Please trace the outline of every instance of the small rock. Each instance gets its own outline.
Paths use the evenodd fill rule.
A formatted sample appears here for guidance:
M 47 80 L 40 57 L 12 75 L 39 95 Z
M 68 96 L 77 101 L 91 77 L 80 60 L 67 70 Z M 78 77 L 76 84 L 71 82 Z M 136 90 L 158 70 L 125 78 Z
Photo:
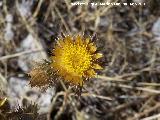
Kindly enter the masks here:
M 51 104 L 51 100 L 53 96 L 55 93 L 54 94 L 54 90 L 53 88 L 47 89 L 47 91 L 43 93 L 39 91 L 39 90 L 35 88 L 31 88 L 29 85 L 29 82 L 25 80 L 23 80 L 20 78 L 15 77 L 11 77 L 8 82 L 9 82 L 9 87 L 7 93 L 8 94 L 11 105 L 11 108 L 14 108 L 18 106 L 22 106 L 23 105 L 23 101 L 24 99 L 27 100 L 27 103 L 32 103 L 30 102 L 34 103 L 39 104 L 37 105 L 41 108 L 40 109 L 39 111 L 45 113 L 43 112 L 48 112 L 49 106 Z
M 107 17 L 101 17 L 100 19 L 99 26 L 102 27 L 108 27 L 109 25 L 109 21 Z
M 43 60 L 41 59 L 45 59 L 41 54 L 40 52 L 35 52 L 37 53 L 33 53 L 22 56 L 19 57 L 18 62 L 19 67 L 24 71 L 27 72 L 29 71 L 31 64 L 32 66 L 33 61 L 37 61 L 36 62 Z M 36 49 L 37 47 L 34 39 L 36 39 L 30 34 L 21 42 L 20 49 L 20 50 L 27 51 Z
M 14 34 L 12 30 L 12 24 L 11 23 L 7 23 L 6 27 L 4 31 L 5 33 L 4 32 L 4 37 L 6 41 L 10 41 L 13 40 Z
M 22 2 L 20 5 L 19 3 L 18 10 L 20 12 L 21 16 L 25 17 L 29 17 L 31 14 L 31 7 L 33 3 L 33 1 L 23 0 L 22 1 Z
M 0 7 L 2 7 L 3 3 L 4 2 L 0 1 Z
M 13 16 L 11 14 L 7 14 L 6 17 L 6 22 L 13 22 Z
M 156 22 L 153 24 L 152 31 L 154 35 L 159 36 L 160 36 L 160 18 L 158 18 Z
M 12 29 L 13 16 L 11 14 L 7 14 L 5 20 L 6 18 L 6 23 L 7 23 L 5 28 L 4 31 L 4 37 L 6 41 L 10 41 L 13 40 L 14 34 L 13 30 Z
M 160 49 L 160 36 L 158 37 L 156 37 L 152 40 L 155 46 L 156 47 Z

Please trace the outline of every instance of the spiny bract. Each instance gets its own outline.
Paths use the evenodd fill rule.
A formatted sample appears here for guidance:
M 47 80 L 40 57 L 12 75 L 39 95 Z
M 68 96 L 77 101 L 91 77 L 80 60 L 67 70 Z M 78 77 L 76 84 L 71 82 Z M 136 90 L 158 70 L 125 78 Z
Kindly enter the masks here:
M 97 49 L 96 45 L 93 42 L 92 43 L 90 38 L 88 38 L 84 39 L 79 35 L 74 38 L 70 36 L 63 37 L 65 38 L 63 39 L 59 39 L 56 44 L 53 51 L 53 56 L 51 57 L 52 61 L 51 66 L 57 73 L 57 75 L 58 75 L 64 79 L 64 81 L 71 83 L 74 85 L 77 85 L 82 86 L 85 80 L 92 77 L 95 77 L 96 74 L 95 69 L 102 69 L 102 67 L 101 66 L 97 64 L 97 59 L 101 58 L 102 56 L 102 54 L 100 53 L 96 53 Z

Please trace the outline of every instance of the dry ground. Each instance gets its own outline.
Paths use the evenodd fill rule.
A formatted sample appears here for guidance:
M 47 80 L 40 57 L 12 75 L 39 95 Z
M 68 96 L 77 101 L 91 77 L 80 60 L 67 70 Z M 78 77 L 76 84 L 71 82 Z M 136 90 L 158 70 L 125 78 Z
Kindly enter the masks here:
M 34 106 L 18 113 L 14 115 L 10 113 L 19 105 L 23 107 L 29 101 L 37 101 L 40 108 L 40 114 L 38 119 L 47 119 L 45 114 L 49 113 L 52 119 L 69 120 L 91 120 L 137 120 L 141 119 L 146 120 L 160 119 L 160 34 L 160 4 L 158 0 L 148 0 L 147 2 L 143 0 L 121 0 L 121 2 L 138 2 L 143 1 L 147 3 L 145 5 L 131 6 L 126 6 L 122 5 L 118 6 L 107 5 L 103 6 L 94 6 L 88 5 L 71 6 L 71 0 L 4 0 L 0 2 L 0 84 L 2 92 L 1 97 L 2 101 L 6 97 L 8 102 L 4 102 L 11 108 L 4 111 L 4 105 L 0 106 L 0 119 L 4 119 L 9 114 L 14 117 L 11 119 L 20 119 L 19 115 L 25 119 L 34 120 L 38 116 L 36 107 Z M 32 89 L 27 86 L 29 78 L 26 73 L 30 71 L 33 61 L 38 61 L 41 59 L 46 59 L 51 55 L 51 51 L 56 38 L 60 36 L 61 33 L 73 35 L 79 34 L 92 35 L 97 34 L 97 42 L 98 50 L 104 54 L 104 58 L 100 61 L 104 68 L 99 74 L 98 78 L 90 80 L 84 87 L 81 98 L 78 98 L 71 93 L 57 89 L 52 89 L 45 93 Z M 108 0 L 108 2 L 119 2 L 120 0 Z M 36 116 L 30 118 L 29 114 Z M 93 2 L 90 0 L 86 0 L 86 2 Z M 101 2 L 107 2 L 105 0 L 101 0 Z

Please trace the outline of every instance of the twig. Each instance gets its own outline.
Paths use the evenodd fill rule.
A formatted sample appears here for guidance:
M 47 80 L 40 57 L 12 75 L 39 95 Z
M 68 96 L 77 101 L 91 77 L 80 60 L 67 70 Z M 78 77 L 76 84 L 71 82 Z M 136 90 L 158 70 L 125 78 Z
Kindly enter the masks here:
M 12 58 L 17 57 L 23 55 L 30 54 L 43 51 L 43 49 L 39 50 L 41 49 L 35 49 L 33 50 L 29 50 L 17 53 L 13 54 L 0 57 L 0 61 L 1 61 Z
M 3 76 L 0 72 L 0 89 L 5 91 L 6 89 L 7 84 L 7 80 L 6 80 L 4 76 L 3 78 Z
M 104 96 L 94 94 L 88 93 L 82 93 L 81 96 L 92 96 L 90 97 L 98 98 L 111 101 L 112 100 L 114 100 L 112 98 Z
M 142 112 L 143 111 L 148 107 L 149 103 L 152 103 L 154 98 L 156 97 L 154 96 L 150 96 L 150 98 L 146 99 L 146 100 L 142 106 L 139 110 L 139 112 Z
M 102 76 L 98 75 L 97 78 L 102 79 L 106 81 L 110 81 L 121 82 L 129 82 L 126 80 L 122 79 L 118 77 L 112 77 Z
M 154 106 L 146 110 L 145 111 L 135 115 L 136 116 L 130 119 L 130 118 L 127 120 L 136 120 L 144 116 L 145 115 L 146 115 L 155 110 L 159 108 L 160 107 L 160 103 L 159 103 Z
M 54 119 L 57 120 L 59 119 L 65 109 L 67 101 L 67 100 L 69 96 L 68 97 L 69 93 L 68 95 L 69 89 L 68 92 L 65 92 L 64 97 L 64 99 L 62 105 L 59 109 L 59 110 L 55 116 Z
M 147 67 L 137 71 L 134 71 L 130 73 L 127 73 L 122 75 L 116 76 L 115 77 L 98 76 L 98 78 L 103 79 L 108 81 L 109 80 L 109 81 L 129 82 L 131 79 L 128 80 L 128 79 L 125 78 L 133 77 L 134 76 L 140 75 L 142 72 L 150 71 L 151 69 L 150 67 Z M 152 70 L 153 70 L 153 69 Z
M 37 18 L 35 17 L 37 16 L 41 6 L 43 2 L 43 0 L 39 0 L 37 7 L 34 13 L 33 14 L 33 18 Z
M 102 16 L 111 8 L 115 6 L 110 5 L 104 8 L 100 9 L 102 11 L 99 11 L 100 15 L 101 16 Z M 116 0 L 112 2 L 114 2 L 115 3 L 119 1 L 117 0 Z M 109 4 L 111 1 L 113 0 L 109 0 Z
M 132 82 L 130 81 L 129 81 L 122 79 L 119 77 L 113 77 L 101 76 L 99 74 L 97 78 L 101 79 L 105 81 L 118 82 L 123 82 L 127 83 L 128 82 Z M 138 86 L 150 86 L 159 87 L 160 85 L 159 83 L 151 83 L 143 82 L 139 82 L 135 84 Z
M 156 114 L 158 115 L 155 115 L 141 119 L 142 120 L 157 120 L 155 119 L 159 120 L 157 119 L 160 118 L 160 114 Z
M 69 34 L 71 33 L 69 28 L 61 14 L 58 8 L 55 6 L 55 10 L 60 18 L 65 28 Z
M 51 106 L 49 112 L 47 116 L 47 120 L 51 120 L 51 116 L 50 116 L 53 108 L 58 97 L 61 96 L 65 94 L 65 92 L 59 92 L 59 94 L 58 92 L 52 101 L 51 105 L 49 106 Z
M 39 40 L 39 37 L 38 36 L 35 32 L 32 26 L 30 26 L 32 25 L 28 23 L 30 22 L 26 20 L 26 18 L 19 13 L 19 15 L 21 18 L 22 22 L 28 31 L 34 38 L 33 40 L 35 44 L 37 49 L 43 49 L 43 47 Z M 40 55 L 41 53 L 42 58 L 45 58 L 43 59 L 47 58 L 47 56 L 45 52 L 41 52 Z M 18 9 L 19 5 L 19 4 L 17 0 L 16 1 L 16 6 Z
M 144 82 L 141 82 L 137 83 L 137 85 L 146 86 L 152 86 L 159 87 L 160 85 L 159 83 L 148 83 Z
M 120 87 L 130 89 L 144 91 L 142 92 L 147 92 L 155 94 L 160 94 L 160 91 L 158 90 L 148 88 L 144 87 L 136 87 L 123 84 L 118 83 L 120 84 L 112 83 L 108 85 L 111 85 L 109 86 Z
M 118 107 L 112 108 L 112 109 L 107 112 L 109 112 L 113 113 L 114 112 L 118 112 L 134 104 L 140 103 L 141 102 L 145 100 L 143 99 L 139 100 L 136 100 L 126 103 L 116 106 Z
M 49 3 L 50 1 L 49 7 L 48 5 L 47 11 L 44 18 L 44 22 L 46 22 L 51 10 L 54 8 L 57 2 L 57 0 L 52 1 L 54 0 L 50 0 Z
M 139 87 L 134 87 L 127 85 L 120 84 L 116 85 L 112 85 L 114 86 L 121 87 L 125 88 L 138 90 L 142 91 L 156 94 L 160 94 L 160 91 L 158 90 L 151 89 L 147 88 Z

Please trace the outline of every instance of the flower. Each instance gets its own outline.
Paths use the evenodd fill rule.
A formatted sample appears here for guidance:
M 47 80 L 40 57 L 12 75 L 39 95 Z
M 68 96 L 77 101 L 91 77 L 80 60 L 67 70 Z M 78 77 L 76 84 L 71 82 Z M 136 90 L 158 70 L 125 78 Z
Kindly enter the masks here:
M 102 57 L 102 55 L 101 53 L 97 53 L 97 49 L 96 45 L 93 42 L 92 43 L 90 38 L 88 38 L 84 39 L 79 35 L 74 38 L 70 36 L 63 37 L 65 38 L 63 39 L 59 39 L 56 44 L 55 47 L 52 52 L 53 52 L 53 56 L 51 56 L 52 64 L 51 62 L 51 67 L 52 67 L 55 72 L 56 70 L 57 75 L 61 77 L 65 81 L 77 86 L 83 86 L 84 81 L 88 79 L 88 78 L 95 77 L 96 73 L 95 70 L 99 69 L 103 69 L 102 68 L 98 63 L 97 60 Z
M 42 90 L 46 90 L 47 88 L 52 86 L 55 82 L 56 84 L 57 78 L 58 78 L 54 72 L 51 68 L 50 66 L 50 62 L 47 61 L 47 60 L 43 60 L 45 61 L 42 61 L 38 63 L 36 63 L 34 68 L 29 72 L 29 75 L 31 78 L 29 82 L 29 83 L 31 86 L 32 87 L 38 87 L 42 89 Z
M 46 72 L 44 71 L 39 67 L 35 68 L 28 74 L 31 76 L 30 84 L 32 88 L 34 86 L 42 87 L 46 85 L 48 85 L 49 81 L 49 78 Z

